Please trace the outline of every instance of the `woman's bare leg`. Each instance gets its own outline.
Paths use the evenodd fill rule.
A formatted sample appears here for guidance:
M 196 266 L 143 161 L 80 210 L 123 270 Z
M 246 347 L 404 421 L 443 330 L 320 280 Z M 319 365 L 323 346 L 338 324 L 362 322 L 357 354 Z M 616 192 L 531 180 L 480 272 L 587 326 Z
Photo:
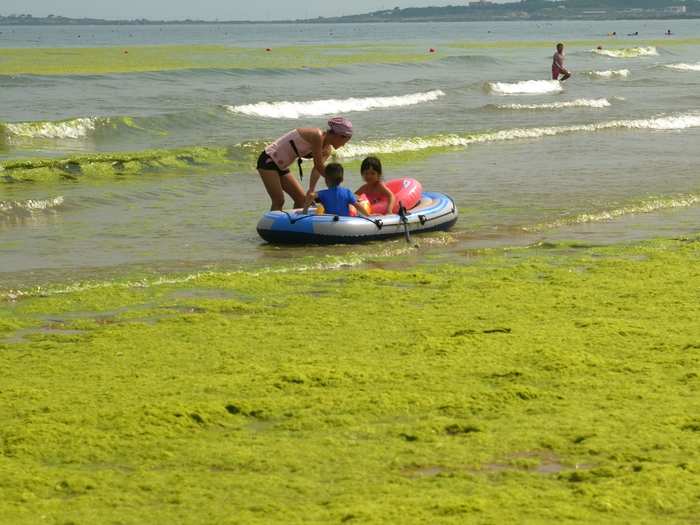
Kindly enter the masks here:
M 294 208 L 302 208 L 305 203 L 305 199 L 306 195 L 299 181 L 290 173 L 286 174 L 286 175 L 279 177 L 282 189 L 294 200 Z
M 257 169 L 260 175 L 266 190 L 271 199 L 271 211 L 282 211 L 284 204 L 284 192 L 279 173 L 275 171 Z

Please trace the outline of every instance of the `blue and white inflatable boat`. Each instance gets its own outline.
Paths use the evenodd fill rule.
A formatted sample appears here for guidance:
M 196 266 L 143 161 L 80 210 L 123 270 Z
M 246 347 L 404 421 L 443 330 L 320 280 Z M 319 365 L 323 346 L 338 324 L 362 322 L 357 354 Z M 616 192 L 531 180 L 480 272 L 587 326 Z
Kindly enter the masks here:
M 301 210 L 267 212 L 260 220 L 257 226 L 258 233 L 265 241 L 275 244 L 323 244 L 358 243 L 420 233 L 448 230 L 455 224 L 458 218 L 458 210 L 453 200 L 445 194 L 434 192 L 423 192 L 419 203 L 404 214 L 378 215 L 351 217 L 324 214 L 316 215 L 314 208 L 310 208 L 308 214 L 303 214 Z

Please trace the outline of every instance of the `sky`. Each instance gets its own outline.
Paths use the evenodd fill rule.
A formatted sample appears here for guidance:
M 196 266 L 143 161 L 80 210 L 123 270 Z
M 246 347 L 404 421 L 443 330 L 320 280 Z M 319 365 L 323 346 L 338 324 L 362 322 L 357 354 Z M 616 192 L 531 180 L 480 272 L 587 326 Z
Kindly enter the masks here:
M 154 19 L 253 20 L 313 18 L 320 16 L 337 16 L 362 13 L 396 7 L 416 7 L 466 4 L 467 0 L 285 0 L 188 0 L 60 0 L 0 0 L 0 15 L 21 14 L 29 14 L 40 17 L 51 14 L 77 18 L 86 17 L 112 19 L 124 19 L 143 18 Z

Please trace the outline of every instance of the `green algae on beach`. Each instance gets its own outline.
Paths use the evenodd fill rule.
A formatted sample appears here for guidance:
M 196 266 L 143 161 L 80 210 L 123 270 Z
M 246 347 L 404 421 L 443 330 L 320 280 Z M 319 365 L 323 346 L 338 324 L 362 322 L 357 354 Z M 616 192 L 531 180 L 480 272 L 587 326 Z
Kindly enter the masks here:
M 596 248 L 564 244 L 466 254 L 468 264 L 395 270 L 363 269 L 213 273 L 133 282 L 83 283 L 65 287 L 6 292 L 0 311 L 0 471 L 0 523 L 184 522 L 193 523 L 348 522 L 423 523 L 563 523 L 692 522 L 700 512 L 700 238 Z
M 427 61 L 436 58 L 425 50 L 419 50 L 411 46 L 405 47 L 381 44 L 367 45 L 288 46 L 268 50 L 255 48 L 233 47 L 217 45 L 191 45 L 185 46 L 169 45 L 126 47 L 75 48 L 0 48 L 0 75 L 30 74 L 35 75 L 55 75 L 129 73 L 194 69 L 281 69 L 326 68 L 357 64 L 413 63 Z

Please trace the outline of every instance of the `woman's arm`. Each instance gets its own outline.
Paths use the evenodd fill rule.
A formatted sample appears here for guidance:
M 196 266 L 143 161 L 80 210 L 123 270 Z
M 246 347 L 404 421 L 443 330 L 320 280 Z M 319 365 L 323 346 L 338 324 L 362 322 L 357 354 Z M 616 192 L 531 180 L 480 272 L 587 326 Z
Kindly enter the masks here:
M 302 212 L 304 214 L 308 214 L 308 209 L 309 207 L 318 197 L 317 193 L 313 192 L 308 192 L 310 193 L 307 193 L 304 205 Z
M 313 157 L 314 166 L 311 173 L 309 183 L 309 192 L 314 192 L 319 178 L 325 174 L 325 162 L 330 155 L 330 151 L 324 148 L 323 140 L 324 134 L 319 128 L 300 128 L 298 130 L 301 136 L 310 144 L 312 149 L 311 153 Z

